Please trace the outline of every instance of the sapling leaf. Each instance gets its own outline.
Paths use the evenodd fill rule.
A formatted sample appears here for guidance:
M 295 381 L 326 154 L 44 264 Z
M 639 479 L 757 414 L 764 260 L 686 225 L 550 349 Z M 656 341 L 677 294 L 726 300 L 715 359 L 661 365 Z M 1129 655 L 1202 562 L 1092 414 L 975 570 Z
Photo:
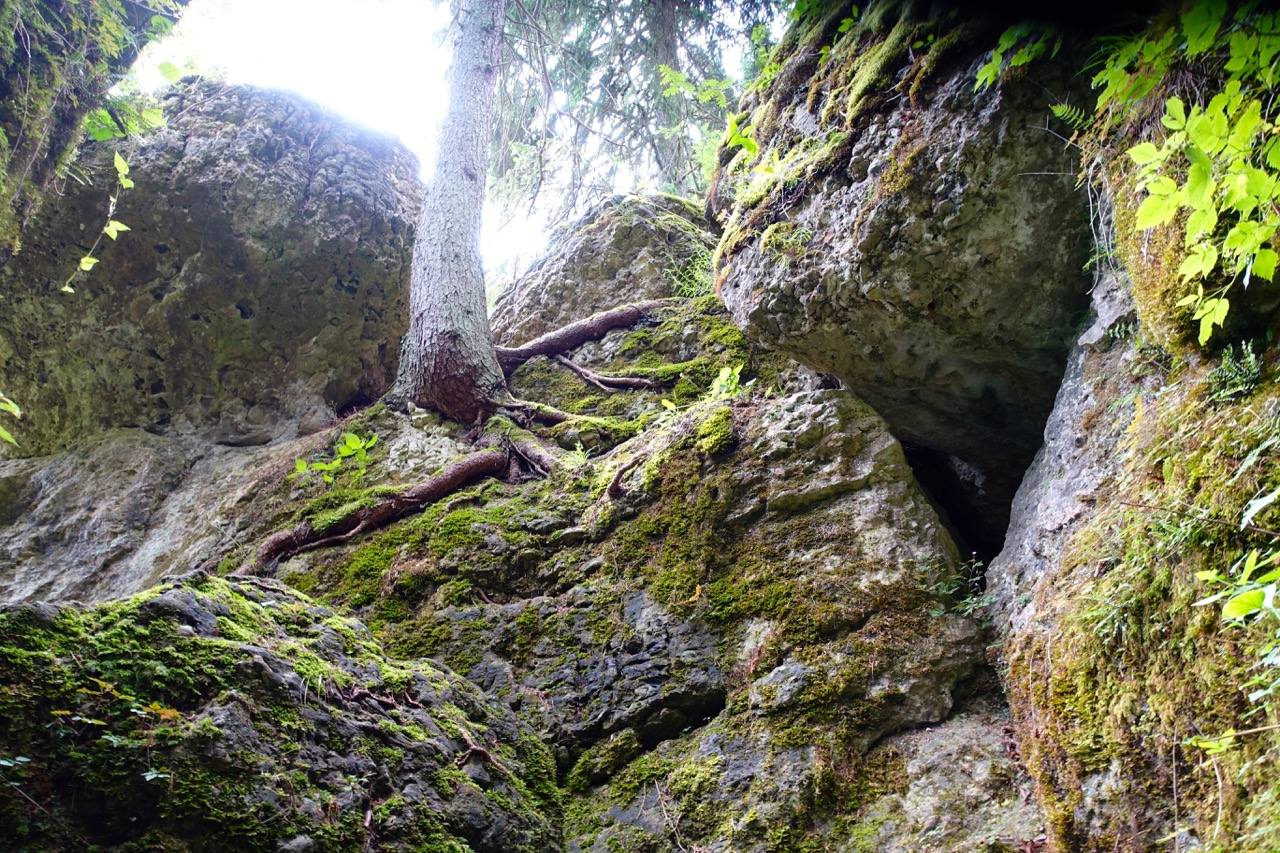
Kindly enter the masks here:
M 1261 589 L 1252 589 L 1240 593 L 1228 600 L 1222 609 L 1222 616 L 1223 620 L 1236 619 L 1242 619 L 1259 611 L 1265 600 L 1265 592 Z

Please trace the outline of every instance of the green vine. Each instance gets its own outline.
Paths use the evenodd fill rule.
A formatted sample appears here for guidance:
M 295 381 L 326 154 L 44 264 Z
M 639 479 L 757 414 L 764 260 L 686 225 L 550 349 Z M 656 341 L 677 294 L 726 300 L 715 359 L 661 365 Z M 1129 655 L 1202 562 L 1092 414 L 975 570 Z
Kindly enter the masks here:
M 0 167 L 4 201 L 0 206 L 0 258 L 17 250 L 20 227 L 37 206 L 45 190 L 63 171 L 81 137 L 86 116 L 103 105 L 108 90 L 123 75 L 143 45 L 166 34 L 187 0 L 99 0 L 69 3 L 18 2 L 0 4 Z

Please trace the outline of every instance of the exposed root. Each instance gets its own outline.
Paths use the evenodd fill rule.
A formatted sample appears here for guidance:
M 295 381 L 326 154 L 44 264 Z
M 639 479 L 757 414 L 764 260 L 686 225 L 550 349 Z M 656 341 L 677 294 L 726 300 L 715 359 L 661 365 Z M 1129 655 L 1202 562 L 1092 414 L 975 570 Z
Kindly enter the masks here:
M 549 476 L 559 462 L 558 456 L 540 442 L 531 434 L 516 434 L 509 437 L 513 450 L 543 477 Z
M 570 324 L 548 333 L 518 347 L 497 347 L 497 355 L 499 364 L 505 376 L 509 376 L 524 363 L 536 356 L 551 356 L 565 352 L 592 340 L 597 340 L 613 329 L 634 325 L 647 311 L 671 303 L 667 300 L 652 300 L 619 307 Z
M 607 490 L 609 497 L 616 499 L 623 497 L 626 493 L 626 489 L 622 486 L 622 481 L 626 474 L 628 473 L 641 463 L 645 457 L 642 455 L 638 455 L 619 469 L 611 480 Z
M 501 408 L 520 413 L 549 425 L 561 424 L 575 416 L 550 406 L 534 402 L 510 398 L 500 403 Z
M 556 355 L 554 360 L 565 366 L 585 380 L 607 392 L 611 393 L 624 390 L 652 390 L 662 387 L 659 383 L 642 377 L 614 376 L 599 373 L 577 364 L 562 355 Z
M 261 574 L 280 561 L 304 552 L 345 542 L 368 531 L 382 527 L 397 519 L 443 498 L 475 479 L 498 475 L 507 466 L 507 454 L 501 450 L 487 449 L 471 454 L 449 465 L 436 476 L 385 498 L 373 506 L 357 509 L 326 527 L 323 533 L 316 531 L 310 521 L 305 521 L 290 530 L 277 532 L 262 541 L 248 560 L 231 574 L 240 576 Z

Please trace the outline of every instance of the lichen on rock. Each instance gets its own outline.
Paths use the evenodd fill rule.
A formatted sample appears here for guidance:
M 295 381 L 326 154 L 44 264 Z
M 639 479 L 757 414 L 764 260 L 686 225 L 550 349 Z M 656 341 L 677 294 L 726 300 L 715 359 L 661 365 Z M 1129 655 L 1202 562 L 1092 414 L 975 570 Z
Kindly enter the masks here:
M 776 348 L 812 368 L 836 376 L 875 407 L 900 439 L 938 454 L 940 473 L 963 502 L 976 509 L 973 536 L 998 549 L 1012 495 L 1040 440 L 1062 371 L 1072 329 L 1085 302 L 1088 229 L 1086 199 L 1074 186 L 1076 160 L 1043 125 L 1051 93 L 1072 89 L 1070 61 L 1031 67 L 1025 77 L 976 95 L 973 81 L 994 37 L 990 24 L 916 12 L 910 3 L 880 3 L 850 27 L 839 27 L 844 10 L 834 5 L 788 35 L 772 59 L 782 66 L 775 84 L 743 100 L 759 151 L 726 149 L 712 198 L 726 233 L 716 253 L 717 281 L 735 321 L 751 339 Z

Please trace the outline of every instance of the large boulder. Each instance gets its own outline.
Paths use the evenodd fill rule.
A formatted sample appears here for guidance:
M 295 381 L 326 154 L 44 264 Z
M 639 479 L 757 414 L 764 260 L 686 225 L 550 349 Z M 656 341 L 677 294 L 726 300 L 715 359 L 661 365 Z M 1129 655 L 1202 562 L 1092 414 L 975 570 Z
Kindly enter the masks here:
M 625 303 L 683 295 L 707 295 L 711 290 L 710 260 L 715 241 L 709 225 L 696 204 L 673 196 L 617 196 L 599 203 L 556 238 L 548 253 L 498 297 L 490 321 L 498 344 L 519 345 L 570 322 Z
M 566 848 L 573 850 L 794 850 L 817 842 L 840 850 L 861 838 L 884 838 L 885 849 L 909 849 L 930 815 L 946 809 L 933 795 L 959 777 L 942 762 L 903 761 L 917 754 L 896 746 L 903 730 L 936 724 L 939 739 L 969 744 L 1000 770 L 968 785 L 975 814 L 932 835 L 941 846 L 982 836 L 1003 850 L 1038 834 L 1038 814 L 1019 797 L 1011 760 L 995 758 L 1002 735 L 996 718 L 951 720 L 955 698 L 983 668 L 984 635 L 963 601 L 952 596 L 961 566 L 949 535 L 913 477 L 903 450 L 871 408 L 845 389 L 807 389 L 780 359 L 750 349 L 711 297 L 655 310 L 649 321 L 575 350 L 572 360 L 601 372 L 661 374 L 668 387 L 607 395 L 551 360 L 531 362 L 513 375 L 514 393 L 573 413 L 556 431 L 567 458 L 549 482 L 481 484 L 363 541 L 300 555 L 279 566 L 280 578 L 358 613 L 397 655 L 438 658 L 511 706 L 553 747 L 562 784 L 573 799 L 566 809 Z M 911 798 L 913 820 L 890 824 L 874 806 L 893 812 L 896 795 Z M 348 492 L 317 500 L 311 517 L 361 496 Z M 737 383 L 710 394 L 708 385 L 737 366 Z M 367 426 L 381 432 L 397 416 L 388 412 Z
M 463 850 L 505 853 L 558 850 L 558 797 L 550 753 L 514 715 L 453 674 L 431 663 L 388 660 L 368 630 L 277 583 L 258 580 L 228 582 L 197 574 L 126 600 L 96 607 L 37 605 L 0 609 L 0 726 L 6 782 L 0 789 L 0 818 L 10 850 L 101 849 L 292 851 Z
M 6 308 L 0 315 L 0 370 L 5 392 L 23 406 L 27 417 L 12 427 L 24 456 L 54 452 L 85 436 L 116 427 L 134 427 L 246 446 L 314 430 L 329 423 L 338 409 L 379 396 L 394 376 L 399 339 L 406 325 L 405 292 L 421 190 L 416 159 L 395 140 L 359 128 L 292 94 L 208 82 L 181 87 L 166 97 L 167 127 L 120 148 L 136 186 L 121 193 L 113 217 L 131 227 L 116 240 L 103 239 L 92 272 L 72 274 L 105 225 L 116 175 L 111 144 L 88 145 L 74 168 L 88 180 L 71 183 L 26 226 L 23 251 L 0 270 Z M 60 292 L 70 277 L 74 293 Z
M 1014 491 L 1038 444 L 1064 368 L 1067 348 L 1087 291 L 1088 215 L 1085 194 L 1074 186 L 1078 163 L 1068 147 L 1045 127 L 1051 102 L 1071 89 L 1069 63 L 1032 64 L 1020 78 L 975 94 L 976 72 L 989 56 L 996 33 L 980 25 L 914 16 L 911 4 L 887 4 L 844 33 L 840 27 L 843 6 L 791 32 L 780 48 L 781 67 L 773 85 L 747 98 L 738 124 L 753 126 L 758 153 L 746 146 L 724 148 L 713 204 L 726 229 L 715 264 L 725 303 L 749 338 L 777 348 L 814 369 L 833 374 L 875 407 L 900 440 L 921 448 L 944 492 L 955 493 L 973 543 L 998 548 Z

